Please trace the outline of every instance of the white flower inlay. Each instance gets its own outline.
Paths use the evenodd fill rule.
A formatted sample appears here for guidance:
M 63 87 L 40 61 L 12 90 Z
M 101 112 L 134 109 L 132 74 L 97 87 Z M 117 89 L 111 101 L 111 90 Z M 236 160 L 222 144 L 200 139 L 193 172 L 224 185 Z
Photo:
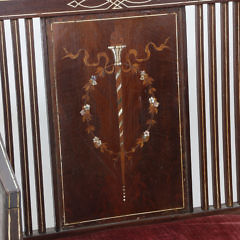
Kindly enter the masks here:
M 88 110 L 89 112 L 90 110 L 90 106 L 91 105 L 87 104 L 86 105 L 85 104 L 80 112 L 81 115 L 84 116 Z
M 95 75 L 92 75 L 90 79 L 90 81 L 91 85 L 96 86 L 97 84 L 97 80 L 96 82 L 97 78 Z
M 97 137 L 95 136 L 93 139 L 93 141 L 96 147 L 100 147 L 102 145 L 102 141 Z
M 144 138 L 146 138 L 150 136 L 150 133 L 147 129 L 144 133 Z
M 140 76 L 141 74 L 140 79 L 142 81 L 144 81 L 146 76 L 146 72 L 144 70 L 140 72 Z
M 150 104 L 157 108 L 158 106 L 159 108 L 159 103 L 156 98 L 153 97 L 149 98 L 149 100 Z

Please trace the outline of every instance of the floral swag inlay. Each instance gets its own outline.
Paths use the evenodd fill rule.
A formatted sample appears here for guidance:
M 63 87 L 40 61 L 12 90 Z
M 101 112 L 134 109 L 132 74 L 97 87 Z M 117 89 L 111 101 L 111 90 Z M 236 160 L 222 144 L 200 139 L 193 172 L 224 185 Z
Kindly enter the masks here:
M 135 64 L 131 66 L 131 71 L 138 75 L 139 75 L 139 80 L 142 81 L 143 86 L 146 88 L 149 95 L 148 102 L 149 100 L 149 106 L 148 110 L 150 117 L 146 123 L 147 128 L 136 141 L 136 145 L 129 151 L 125 153 L 127 158 L 131 158 L 130 154 L 135 152 L 139 148 L 143 148 L 144 144 L 149 141 L 150 135 L 150 131 L 153 125 L 156 124 L 155 116 L 158 112 L 159 103 L 155 95 L 156 90 L 152 85 L 154 80 L 143 70 L 139 70 L 139 65 Z M 84 99 L 84 104 L 80 113 L 82 117 L 82 122 L 86 122 L 87 126 L 86 130 L 88 134 L 90 134 L 92 138 L 95 148 L 99 148 L 101 152 L 107 152 L 116 157 L 113 159 L 117 159 L 120 153 L 115 153 L 109 149 L 107 144 L 94 134 L 95 128 L 91 123 L 92 117 L 90 104 L 89 104 L 91 92 L 94 90 L 97 85 L 97 79 L 102 77 L 104 73 L 104 69 L 100 69 L 102 70 L 96 74 L 98 75 L 92 75 L 89 80 L 84 87 L 85 93 L 82 98 Z
M 89 78 L 83 88 L 84 89 L 84 93 L 82 97 L 83 103 L 82 109 L 80 111 L 82 120 L 86 125 L 86 131 L 91 137 L 94 147 L 102 152 L 111 155 L 113 160 L 118 161 L 120 158 L 122 173 L 123 195 L 123 202 L 126 202 L 126 190 L 125 167 L 125 161 L 132 159 L 134 153 L 139 149 L 143 148 L 145 144 L 149 141 L 152 127 L 156 124 L 155 118 L 158 113 L 160 103 L 156 96 L 156 89 L 153 85 L 154 80 L 141 66 L 141 64 L 148 61 L 151 57 L 150 47 L 159 52 L 163 51 L 165 49 L 169 48 L 167 45 L 169 38 L 163 43 L 158 46 L 153 42 L 149 42 L 145 47 L 145 58 L 138 58 L 138 53 L 136 49 L 130 49 L 126 54 L 126 59 L 125 63 L 122 63 L 121 58 L 121 52 L 127 47 L 124 45 L 115 45 L 108 47 L 113 52 L 115 61 L 114 64 L 111 64 L 107 53 L 103 52 L 97 54 L 98 61 L 94 63 L 89 63 L 89 53 L 84 49 L 79 49 L 76 54 L 71 53 L 65 47 L 64 50 L 66 55 L 62 58 L 65 59 L 69 58 L 73 60 L 78 58 L 83 51 L 83 61 L 86 67 L 94 67 L 95 71 Z M 92 94 L 98 86 L 98 82 L 103 79 L 106 74 L 110 75 L 115 74 L 118 115 L 119 137 L 119 152 L 114 152 L 102 138 L 95 133 L 96 128 L 92 122 L 93 117 L 93 113 L 91 109 L 91 96 Z M 135 145 L 126 151 L 125 147 L 124 118 L 123 95 L 122 86 L 122 72 L 126 73 L 135 74 L 137 82 L 139 80 L 146 91 L 148 95 L 148 111 L 149 117 L 146 121 L 144 130 L 135 141 Z M 106 64 L 100 64 L 104 62 Z

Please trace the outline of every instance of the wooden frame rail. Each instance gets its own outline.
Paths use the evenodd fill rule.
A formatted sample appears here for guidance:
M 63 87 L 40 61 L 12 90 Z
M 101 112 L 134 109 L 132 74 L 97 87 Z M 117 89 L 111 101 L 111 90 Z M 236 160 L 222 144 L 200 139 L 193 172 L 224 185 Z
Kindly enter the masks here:
M 19 188 L 8 158 L 5 150 L 3 144 L 1 137 L 0 138 L 0 224 L 0 238 L 3 240 L 21 240 L 22 238 L 21 218 L 20 205 L 20 193 Z
M 43 18 L 53 16 L 62 16 L 78 14 L 86 14 L 94 12 L 98 12 L 99 13 L 107 11 L 111 11 L 115 4 L 108 4 L 109 1 L 102 0 L 100 1 L 91 1 L 92 5 L 85 9 L 84 4 L 75 5 L 75 4 L 71 6 L 71 0 L 68 1 L 64 0 L 41 0 L 37 1 L 21 0 L 1 0 L 0 2 L 1 6 L 0 11 L 0 19 L 20 18 L 43 17 Z M 159 8 L 180 7 L 189 5 L 202 4 L 214 3 L 218 2 L 222 3 L 229 2 L 229 0 L 152 0 L 148 1 L 144 1 L 144 3 L 137 6 L 128 5 L 128 10 L 136 10 L 143 7 L 149 8 Z M 126 8 L 120 8 L 116 11 L 122 10 L 126 10 Z M 239 0 L 232 0 L 237 2 Z M 81 2 L 80 0 L 76 2 Z

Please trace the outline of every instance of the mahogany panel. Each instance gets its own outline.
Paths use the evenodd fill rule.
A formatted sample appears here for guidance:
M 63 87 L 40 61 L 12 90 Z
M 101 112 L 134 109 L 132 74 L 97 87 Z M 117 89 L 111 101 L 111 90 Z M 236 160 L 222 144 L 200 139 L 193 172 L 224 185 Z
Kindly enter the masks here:
M 57 173 L 55 177 L 57 192 L 56 201 L 60 207 L 59 212 L 55 215 L 60 215 L 62 227 L 77 225 L 88 225 L 119 221 L 129 219 L 137 219 L 152 215 L 167 214 L 179 211 L 189 211 L 191 207 L 191 192 L 189 181 L 190 176 L 189 149 L 189 134 L 187 81 L 184 73 L 186 69 L 186 48 L 184 38 L 184 10 L 172 9 L 174 10 L 131 13 L 108 15 L 99 15 L 96 20 L 93 16 L 79 17 L 52 18 L 47 21 L 47 28 L 51 85 L 52 106 L 51 106 L 53 126 L 52 147 L 54 147 Z

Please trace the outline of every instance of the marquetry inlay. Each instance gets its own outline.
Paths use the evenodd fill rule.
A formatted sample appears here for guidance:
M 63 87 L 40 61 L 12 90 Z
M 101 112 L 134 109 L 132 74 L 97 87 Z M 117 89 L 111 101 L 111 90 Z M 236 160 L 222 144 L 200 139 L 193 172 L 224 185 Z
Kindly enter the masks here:
M 147 4 L 153 2 L 152 0 L 133 1 L 125 0 L 109 0 L 99 1 L 101 2 L 97 5 L 93 6 L 94 5 L 89 5 L 89 0 L 73 0 L 66 5 L 69 5 L 71 7 L 76 8 L 80 7 L 88 9 L 96 9 L 100 8 L 113 9 L 117 9 L 128 8 L 136 6 L 142 6 L 140 5 Z
M 87 67 L 96 67 L 96 71 L 89 78 L 84 87 L 85 94 L 83 95 L 84 103 L 80 112 L 82 116 L 82 121 L 87 125 L 86 130 L 90 136 L 96 149 L 100 149 L 101 153 L 108 153 L 114 161 L 120 161 L 121 165 L 122 187 L 122 198 L 123 202 L 126 202 L 126 184 L 125 171 L 126 161 L 132 160 L 132 155 L 138 150 L 144 147 L 145 143 L 149 142 L 150 136 L 150 130 L 156 123 L 155 117 L 158 113 L 159 103 L 155 95 L 156 90 L 153 85 L 154 79 L 143 69 L 142 64 L 149 61 L 151 54 L 150 47 L 154 49 L 155 51 L 160 52 L 168 48 L 167 43 L 169 39 L 168 37 L 165 42 L 157 46 L 154 42 L 149 42 L 145 47 L 145 52 L 146 56 L 143 58 L 138 58 L 138 51 L 135 49 L 128 49 L 126 50 L 127 46 L 118 44 L 107 47 L 112 51 L 114 58 L 114 64 L 110 64 L 110 59 L 108 56 L 107 52 L 102 52 L 97 55 L 98 62 L 94 63 L 89 63 L 88 60 L 90 56 L 87 50 L 80 49 L 76 54 L 70 53 L 67 49 L 63 48 L 66 54 L 63 59 L 69 58 L 73 60 L 77 59 L 83 51 L 84 55 L 83 59 L 84 63 Z M 116 83 L 117 106 L 119 133 L 119 152 L 115 152 L 109 148 L 109 144 L 103 141 L 102 138 L 95 133 L 96 128 L 92 122 L 93 114 L 90 103 L 91 96 L 91 92 L 95 91 L 99 81 L 104 81 L 104 77 L 106 74 L 110 75 L 114 74 L 114 78 Z M 144 110 L 150 113 L 146 123 L 146 127 L 143 133 L 136 139 L 135 144 L 129 151 L 125 147 L 124 139 L 126 134 L 124 131 L 124 116 L 123 97 L 124 99 L 122 88 L 123 83 L 122 80 L 122 72 L 135 75 L 136 81 L 140 81 L 148 93 L 148 109 Z M 127 51 L 126 60 L 122 63 L 122 51 Z M 101 66 L 101 59 L 105 60 L 104 66 Z

